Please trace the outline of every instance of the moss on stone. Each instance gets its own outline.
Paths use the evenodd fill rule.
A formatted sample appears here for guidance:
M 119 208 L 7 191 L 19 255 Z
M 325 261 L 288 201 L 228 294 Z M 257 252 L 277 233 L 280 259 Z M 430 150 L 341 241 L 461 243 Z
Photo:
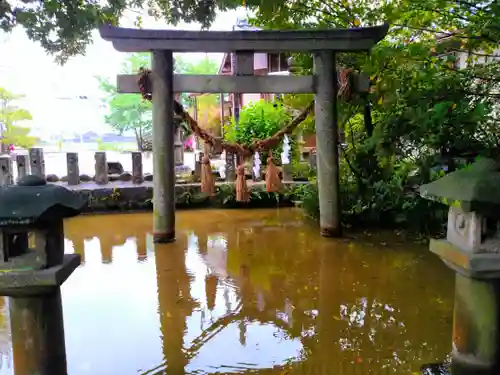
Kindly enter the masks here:
M 281 206 L 293 206 L 294 192 L 297 185 L 303 183 L 287 183 L 279 193 L 267 193 L 264 184 L 255 184 L 250 187 L 250 199 L 248 203 L 237 202 L 235 198 L 235 189 L 234 184 L 228 183 L 216 185 L 216 196 L 210 197 L 200 191 L 200 184 L 188 184 L 176 185 L 175 191 L 176 199 L 176 208 L 183 209 L 206 208 L 210 207 L 219 208 L 267 208 Z M 112 188 L 103 187 L 76 191 L 86 199 L 88 203 L 84 211 L 88 213 L 140 211 L 149 211 L 153 209 L 152 198 L 154 189 L 150 186 L 125 186 Z

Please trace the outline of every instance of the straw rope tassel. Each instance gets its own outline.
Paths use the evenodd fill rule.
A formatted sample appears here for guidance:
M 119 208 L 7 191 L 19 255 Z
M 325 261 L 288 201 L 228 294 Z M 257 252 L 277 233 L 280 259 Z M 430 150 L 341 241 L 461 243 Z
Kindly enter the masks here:
M 249 202 L 249 194 L 247 185 L 246 180 L 245 171 L 244 158 L 240 156 L 240 162 L 236 170 L 236 176 L 237 174 L 236 183 L 236 201 L 241 202 Z
M 280 189 L 282 184 L 279 175 L 279 171 L 278 167 L 274 164 L 272 156 L 272 150 L 269 148 L 268 153 L 265 182 L 266 180 L 266 188 L 267 192 L 278 192 Z
M 211 197 L 215 194 L 215 182 L 213 178 L 209 156 L 210 148 L 208 143 L 205 143 L 204 148 L 204 154 L 201 163 L 201 192 L 206 194 Z

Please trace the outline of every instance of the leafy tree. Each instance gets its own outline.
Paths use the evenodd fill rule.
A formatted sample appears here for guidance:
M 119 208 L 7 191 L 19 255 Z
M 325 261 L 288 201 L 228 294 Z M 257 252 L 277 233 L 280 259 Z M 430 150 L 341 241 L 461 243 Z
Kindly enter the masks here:
M 192 103 L 196 103 L 198 115 L 197 116 L 197 121 L 199 126 L 217 136 L 221 136 L 221 121 L 219 99 L 217 94 L 206 94 L 202 95 L 197 95 L 196 100 L 192 100 L 190 108 L 189 107 L 188 112 L 193 116 L 195 108 Z
M 372 218 L 397 216 L 403 212 L 407 222 L 419 220 L 407 212 L 429 212 L 410 187 L 434 178 L 433 168 L 443 166 L 450 170 L 460 166 L 459 158 L 469 154 L 498 154 L 498 86 L 500 82 L 500 63 L 498 47 L 500 40 L 500 3 L 496 0 L 486 0 L 479 3 L 461 0 L 385 0 L 374 2 L 370 0 L 297 0 L 292 2 L 283 0 L 246 0 L 245 5 L 256 14 L 253 23 L 264 28 L 313 28 L 366 26 L 389 22 L 391 26 L 389 36 L 368 54 L 339 54 L 339 67 L 369 73 L 372 85 L 369 95 L 350 103 L 340 102 L 341 123 L 346 135 L 347 147 L 342 153 L 342 177 L 346 195 L 345 211 Z M 5 30 L 17 24 L 24 26 L 30 37 L 39 41 L 49 52 L 57 54 L 62 60 L 67 56 L 83 52 L 92 29 L 105 22 L 118 23 L 119 16 L 128 8 L 148 8 L 149 13 L 171 23 L 197 21 L 207 28 L 214 19 L 216 12 L 240 7 L 242 1 L 230 0 L 195 1 L 189 0 L 167 0 L 103 2 L 64 0 L 23 3 L 14 12 L 10 5 L 0 5 L 0 23 Z M 294 56 L 301 73 L 312 73 L 312 57 L 307 54 Z M 465 54 L 466 66 L 458 70 L 455 57 L 449 53 Z M 364 123 L 363 116 L 367 103 L 371 103 L 371 122 Z M 288 106 L 306 99 L 299 96 L 284 98 Z M 308 130 L 314 128 L 311 121 Z
M 184 60 L 180 54 L 175 57 L 175 73 L 180 74 L 194 75 L 199 74 L 216 74 L 218 70 L 219 66 L 215 61 L 211 59 L 206 56 L 200 60 L 194 61 L 188 61 Z M 189 93 L 181 93 L 181 101 L 184 105 L 188 106 L 192 106 L 192 100 L 189 100 L 187 94 Z M 209 102 L 217 102 L 218 100 L 216 95 L 208 95 L 204 100 L 206 105 Z
M 104 101 L 109 106 L 109 112 L 105 117 L 105 122 L 121 135 L 128 131 L 134 131 L 139 150 L 142 150 L 144 137 L 151 135 L 152 130 L 151 103 L 142 99 L 140 94 L 121 94 L 117 92 L 117 86 L 105 78 L 97 77 L 101 89 L 105 96 Z M 122 74 L 134 74 L 142 67 L 149 67 L 150 63 L 149 54 L 145 53 L 131 54 L 124 62 L 122 69 Z
M 22 96 L 13 94 L 5 89 L 0 87 L 0 138 L 2 149 L 5 149 L 5 146 L 10 144 L 25 148 L 33 147 L 37 140 L 35 137 L 29 136 L 30 128 L 20 125 L 21 122 L 32 120 L 31 114 L 25 109 L 20 108 L 14 104 L 16 100 L 22 98 Z
M 240 112 L 240 118 L 237 124 L 233 118 L 230 123 L 225 125 L 224 132 L 224 138 L 229 141 L 241 144 L 249 144 L 256 140 L 260 140 L 265 139 L 273 135 L 289 122 L 291 118 L 291 114 L 283 104 L 278 101 L 274 102 L 263 100 L 252 102 L 242 108 Z M 280 160 L 279 154 L 281 153 L 282 149 L 281 145 L 273 149 L 273 154 L 276 162 Z M 295 143 L 291 138 L 292 154 L 295 150 Z
M 127 12 L 136 17 L 136 26 L 142 26 L 142 11 L 147 10 L 148 14 L 175 25 L 181 21 L 194 22 L 200 22 L 206 29 L 215 18 L 217 10 L 234 9 L 242 4 L 236 1 L 220 2 L 211 1 L 175 0 L 170 1 L 156 0 L 123 0 L 119 1 L 109 0 L 98 1 L 92 0 L 38 0 L 8 1 L 2 0 L 0 4 L 0 29 L 8 32 L 17 26 L 23 27 L 30 39 L 39 43 L 49 53 L 55 55 L 57 61 L 64 64 L 70 56 L 84 54 L 87 44 L 91 43 L 93 30 L 104 24 L 118 25 L 121 17 Z
M 186 61 L 179 55 L 175 57 L 176 68 L 176 72 L 180 74 L 217 74 L 219 66 L 215 60 L 211 59 L 206 56 L 200 60 L 194 61 Z
M 410 187 L 436 178 L 435 167 L 451 170 L 460 166 L 461 157 L 498 153 L 498 90 L 500 62 L 498 48 L 500 25 L 498 16 L 500 11 L 498 2 L 491 1 L 475 4 L 459 0 L 433 0 L 377 2 L 367 1 L 309 1 L 299 0 L 294 2 L 273 2 L 272 12 L 267 7 L 255 5 L 256 15 L 252 22 L 264 28 L 311 28 L 367 26 L 387 21 L 392 25 L 388 37 L 377 45 L 370 54 L 343 54 L 339 56 L 339 67 L 369 73 L 372 85 L 370 93 L 349 103 L 339 102 L 340 124 L 345 130 L 347 147 L 343 150 L 341 166 L 344 210 L 358 219 L 412 222 L 428 222 L 432 204 L 421 200 Z M 300 73 L 310 74 L 312 70 L 312 57 L 303 53 L 294 57 Z M 290 106 L 298 106 L 309 99 L 305 95 L 286 96 L 285 103 Z M 372 106 L 372 122 L 364 124 L 363 113 L 367 102 Z M 459 70 L 456 53 L 466 54 L 466 66 Z M 309 122 L 307 130 L 312 131 L 315 125 Z M 315 193 L 308 191 L 311 203 Z M 484 64 L 486 57 L 491 61 Z M 448 38 L 437 42 L 443 36 Z
M 186 100 L 185 103 L 190 107 L 189 111 L 192 115 L 195 112 L 193 106 L 196 102 L 198 115 L 198 122 L 201 127 L 219 136 L 221 131 L 220 120 L 219 95 L 215 94 L 204 94 L 196 96 L 196 100 Z M 184 60 L 180 57 L 176 57 L 176 64 L 178 61 L 179 73 L 195 75 L 196 74 L 216 74 L 218 70 L 219 66 L 215 61 L 206 57 L 195 62 L 189 62 Z
M 105 23 L 117 25 L 121 16 L 127 11 L 137 14 L 144 10 L 154 17 L 175 25 L 181 21 L 201 23 L 205 29 L 214 21 L 217 11 L 224 11 L 238 8 L 243 4 L 240 0 L 216 0 L 204 1 L 182 0 L 132 0 L 114 1 L 106 0 L 98 2 L 91 0 L 35 0 L 31 1 L 12 2 L 4 1 L 0 3 L 0 26 L 3 30 L 10 31 L 16 26 L 24 27 L 29 37 L 38 42 L 50 53 L 57 55 L 59 61 L 63 62 L 70 56 L 84 53 L 86 45 L 91 42 L 92 30 Z M 487 0 L 480 3 L 460 0 L 414 0 L 381 1 L 374 3 L 369 0 L 354 1 L 350 0 L 335 1 L 299 0 L 292 2 L 281 0 L 247 0 L 243 3 L 251 10 L 256 11 L 258 19 L 276 27 L 294 27 L 298 25 L 309 27 L 328 26 L 344 27 L 371 24 L 382 21 L 388 21 L 394 24 L 401 22 L 406 26 L 419 27 L 423 24 L 430 25 L 453 25 L 458 28 L 466 26 L 469 31 L 486 39 L 498 39 L 500 6 L 496 0 Z M 139 27 L 142 22 L 141 16 L 137 16 L 136 22 Z
M 234 118 L 226 127 L 225 132 L 225 138 L 230 141 L 242 144 L 249 144 L 255 140 L 264 139 L 273 135 L 285 125 L 289 121 L 291 116 L 286 110 L 284 106 L 280 104 L 264 100 L 252 102 L 243 107 L 240 113 L 239 123 L 235 123 Z
M 128 131 L 134 131 L 139 149 L 143 149 L 145 139 L 150 139 L 152 135 L 152 128 L 151 103 L 143 100 L 139 94 L 122 94 L 118 93 L 116 85 L 106 78 L 100 77 L 96 77 L 99 83 L 101 89 L 104 94 L 104 102 L 109 106 L 109 111 L 105 118 L 105 122 L 121 135 Z M 212 74 L 217 71 L 218 66 L 214 61 L 207 58 L 202 59 L 196 62 L 188 62 L 184 60 L 179 56 L 175 56 L 175 73 L 181 74 Z M 150 68 L 150 53 L 136 53 L 127 57 L 122 66 L 121 74 L 136 74 L 141 67 Z M 210 106 L 210 102 L 202 103 L 208 112 L 214 112 L 214 106 Z M 181 97 L 182 103 L 189 103 L 185 93 Z M 215 99 L 214 103 L 216 107 L 217 100 Z M 189 133 L 185 127 L 185 132 Z

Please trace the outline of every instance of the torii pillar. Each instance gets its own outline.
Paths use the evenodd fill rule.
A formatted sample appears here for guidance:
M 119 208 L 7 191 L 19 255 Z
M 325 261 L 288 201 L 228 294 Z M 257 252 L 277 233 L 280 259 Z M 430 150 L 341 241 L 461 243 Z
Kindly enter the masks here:
M 116 50 L 123 52 L 153 52 L 151 83 L 153 98 L 154 210 L 154 242 L 172 242 L 175 237 L 175 191 L 173 101 L 173 92 L 208 93 L 281 93 L 285 94 L 314 93 L 316 102 L 315 108 L 318 157 L 318 180 L 321 235 L 329 237 L 341 236 L 341 212 L 339 190 L 337 98 L 335 57 L 337 52 L 367 52 L 386 35 L 389 24 L 364 28 L 322 30 L 264 31 L 199 31 L 128 29 L 105 25 L 100 30 L 101 38 L 112 42 Z M 269 53 L 292 52 L 297 53 L 312 52 L 315 56 L 315 76 L 309 76 L 207 75 L 173 75 L 173 52 L 235 53 L 243 61 L 251 62 L 250 56 L 257 52 Z M 122 93 L 139 93 L 136 75 L 118 76 L 118 91 Z M 249 72 L 253 70 L 248 63 Z
M 173 75 L 174 69 L 173 51 L 169 50 L 157 50 L 152 52 L 152 90 L 154 94 L 152 98 L 152 104 L 153 122 L 152 126 L 153 134 L 153 208 L 154 212 L 153 227 L 153 243 L 167 243 L 175 241 L 175 157 L 174 144 L 175 140 L 174 107 Z

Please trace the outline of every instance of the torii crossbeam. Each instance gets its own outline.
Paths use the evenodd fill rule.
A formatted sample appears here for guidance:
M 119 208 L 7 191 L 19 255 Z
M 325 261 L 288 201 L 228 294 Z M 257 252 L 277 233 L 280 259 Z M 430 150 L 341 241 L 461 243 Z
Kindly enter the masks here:
M 175 241 L 175 185 L 173 101 L 175 92 L 208 93 L 315 93 L 315 114 L 317 145 L 317 176 L 319 192 L 321 233 L 325 236 L 341 236 L 341 214 L 339 190 L 338 134 L 337 96 L 338 88 L 335 53 L 340 52 L 368 51 L 387 34 L 389 25 L 385 24 L 380 26 L 348 29 L 272 31 L 194 31 L 134 29 L 104 26 L 100 29 L 101 38 L 112 42 L 116 50 L 123 52 L 152 52 L 152 67 L 151 84 L 153 95 L 153 126 L 154 226 L 153 231 L 154 241 L 163 243 Z M 236 76 L 196 75 L 174 75 L 173 52 L 235 52 L 238 60 Z M 253 56 L 255 52 L 313 52 L 315 72 L 314 76 L 253 76 Z M 133 75 L 119 75 L 118 80 L 118 91 L 124 93 L 138 93 L 137 77 Z

